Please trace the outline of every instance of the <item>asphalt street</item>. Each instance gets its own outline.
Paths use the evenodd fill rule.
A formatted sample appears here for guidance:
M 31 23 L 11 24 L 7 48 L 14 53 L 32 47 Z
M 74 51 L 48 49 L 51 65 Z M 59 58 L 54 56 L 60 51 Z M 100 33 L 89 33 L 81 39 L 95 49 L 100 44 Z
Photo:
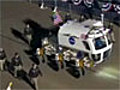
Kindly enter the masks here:
M 114 45 L 112 54 L 111 55 L 106 61 L 94 68 L 94 71 L 88 70 L 86 70 L 86 72 L 85 76 L 80 75 L 80 78 L 76 78 L 69 73 L 65 70 L 58 71 L 58 72 L 54 70 L 47 64 L 40 64 L 40 69 L 43 74 L 43 77 L 39 76 L 39 80 L 38 82 L 40 90 L 45 89 L 43 90 L 49 89 L 53 90 L 54 89 L 58 90 L 59 89 L 65 89 L 63 90 L 70 89 L 82 90 L 85 89 L 98 89 L 102 90 L 104 89 L 115 90 L 119 90 L 120 88 L 120 66 L 119 68 L 120 62 L 120 52 L 119 54 L 120 46 L 120 39 L 119 41 L 120 35 L 120 27 L 114 25 L 114 28 L 116 41 Z M 15 36 L 18 35 L 13 32 L 18 32 L 20 36 L 22 34 L 25 26 L 25 20 L 28 19 L 32 21 L 41 27 L 41 31 L 44 30 L 50 29 L 53 25 L 52 21 L 51 20 L 52 11 L 50 9 L 42 10 L 35 4 L 31 4 L 26 2 L 12 1 L 1 1 L 1 9 L 0 24 L 1 22 L 0 29 L 0 47 L 3 47 L 5 50 L 7 55 L 8 61 L 11 61 L 11 59 L 15 52 L 19 53 L 23 61 L 23 67 L 25 72 L 28 72 L 33 62 L 30 57 L 25 51 L 30 47 L 26 44 L 22 38 Z M 24 80 L 19 79 L 15 78 L 8 72 L 0 72 L 0 90 L 5 90 L 11 80 L 13 83 L 13 90 L 32 90 L 32 87 Z

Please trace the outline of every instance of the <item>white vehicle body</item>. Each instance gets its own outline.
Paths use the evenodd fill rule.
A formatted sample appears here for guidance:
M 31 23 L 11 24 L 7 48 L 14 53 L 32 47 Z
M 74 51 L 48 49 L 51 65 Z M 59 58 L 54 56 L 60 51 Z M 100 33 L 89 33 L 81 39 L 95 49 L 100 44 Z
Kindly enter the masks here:
M 69 21 L 62 26 L 60 28 L 58 34 L 58 41 L 60 46 L 68 48 L 74 50 L 78 52 L 79 51 L 81 51 L 88 54 L 89 58 L 95 61 L 95 64 L 98 64 L 104 61 L 106 57 L 108 57 L 110 55 L 112 48 L 113 44 L 110 39 L 109 33 L 110 29 L 104 28 L 102 22 L 100 21 L 92 20 L 88 19 L 90 20 L 87 20 L 81 23 L 72 21 Z M 98 43 L 98 47 L 97 45 Z

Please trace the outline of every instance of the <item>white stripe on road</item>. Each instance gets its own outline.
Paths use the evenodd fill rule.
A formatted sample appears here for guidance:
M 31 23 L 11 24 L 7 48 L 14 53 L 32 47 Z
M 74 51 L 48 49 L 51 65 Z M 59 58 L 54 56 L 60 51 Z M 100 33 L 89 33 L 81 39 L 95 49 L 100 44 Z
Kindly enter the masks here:
M 96 73 L 94 74 L 97 76 L 101 77 L 115 80 L 119 80 L 119 76 L 120 74 L 119 70 L 115 69 L 111 67 L 104 67 L 104 68 Z

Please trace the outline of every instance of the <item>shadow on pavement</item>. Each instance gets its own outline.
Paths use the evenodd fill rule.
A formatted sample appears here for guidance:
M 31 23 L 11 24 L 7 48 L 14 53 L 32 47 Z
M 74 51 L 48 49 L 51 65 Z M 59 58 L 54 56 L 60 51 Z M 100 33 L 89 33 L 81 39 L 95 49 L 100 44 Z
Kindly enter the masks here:
M 28 75 L 27 72 L 26 72 L 23 70 L 20 72 L 19 73 L 20 78 L 26 82 L 28 84 L 34 89 L 35 89 L 35 86 L 32 84 Z
M 32 32 L 32 38 L 31 45 L 30 45 L 33 52 L 37 51 L 36 50 L 36 48 L 41 47 L 41 39 L 45 37 L 48 37 L 49 33 L 49 30 L 42 27 L 40 27 L 42 26 L 38 24 L 38 23 L 31 19 L 27 19 L 23 20 L 24 24 L 29 24 L 32 29 L 33 34 Z
M 24 52 L 28 55 L 33 55 L 34 54 L 32 50 L 24 50 Z
M 30 58 L 35 64 L 39 65 L 40 63 L 38 58 L 34 55 L 33 54 Z
M 29 55 L 30 60 L 36 64 L 39 65 L 40 64 L 39 60 L 36 56 L 36 54 L 35 56 L 32 50 L 24 50 L 24 52 L 28 55 Z
M 5 64 L 5 70 L 9 72 L 12 76 L 14 75 L 13 70 L 14 72 L 14 69 L 11 63 L 12 62 L 6 61 Z
M 59 69 L 55 61 L 56 60 L 51 59 L 55 57 L 54 55 L 52 56 L 48 56 L 48 60 L 47 64 L 51 69 L 55 71 L 59 71 Z
M 59 71 L 59 70 L 55 62 L 51 61 L 52 62 L 48 62 L 47 64 L 51 69 L 55 71 Z
M 16 75 L 18 75 L 17 79 L 20 79 L 24 81 L 28 84 L 34 89 L 35 89 L 35 86 L 32 84 L 28 75 L 27 72 L 26 73 L 23 69 L 17 72 L 19 73 Z M 14 75 L 14 69 L 12 65 L 9 61 L 6 61 L 5 65 L 6 63 L 5 67 L 6 66 L 5 70 L 9 72 L 13 77 Z
M 0 36 L 4 38 L 14 42 L 22 45 L 24 45 L 26 44 L 19 41 L 16 41 L 16 40 L 9 37 L 5 35 L 1 34 L 0 35 Z
M 22 33 L 17 30 L 13 28 L 11 28 L 11 31 L 14 36 L 19 39 L 20 39 L 26 43 L 28 43 L 26 39 L 24 37 Z
M 41 48 L 42 44 L 41 46 L 41 42 L 42 38 L 47 37 L 51 36 L 50 35 L 51 32 L 52 34 L 52 35 L 56 33 L 58 29 L 59 28 L 54 27 L 50 27 L 49 29 L 43 27 L 33 20 L 31 19 L 27 19 L 23 20 L 24 24 L 29 24 L 32 29 L 32 33 L 33 31 L 32 35 L 32 39 L 30 47 L 31 47 L 31 50 L 24 50 L 26 54 L 31 55 L 30 58 L 31 60 L 37 64 L 39 64 L 39 62 L 37 61 L 39 61 L 37 57 L 34 55 L 36 51 L 37 48 Z
M 74 68 L 69 67 L 66 71 L 72 76 L 75 78 L 80 78 L 80 76 L 81 76 L 79 71 Z

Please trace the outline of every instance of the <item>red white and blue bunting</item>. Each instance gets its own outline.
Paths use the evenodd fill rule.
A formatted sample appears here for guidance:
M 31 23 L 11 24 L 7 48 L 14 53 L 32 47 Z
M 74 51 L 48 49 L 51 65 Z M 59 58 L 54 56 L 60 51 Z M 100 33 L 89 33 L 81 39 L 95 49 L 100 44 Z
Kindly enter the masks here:
M 91 8 L 94 2 L 94 0 L 83 0 L 85 5 L 89 8 Z
M 114 9 L 119 15 L 120 13 L 120 5 L 114 5 Z
M 82 1 L 83 0 L 72 0 L 73 4 L 76 5 L 80 5 Z
M 110 11 L 112 9 L 113 5 L 110 3 L 106 3 L 102 5 L 102 11 L 105 12 Z

